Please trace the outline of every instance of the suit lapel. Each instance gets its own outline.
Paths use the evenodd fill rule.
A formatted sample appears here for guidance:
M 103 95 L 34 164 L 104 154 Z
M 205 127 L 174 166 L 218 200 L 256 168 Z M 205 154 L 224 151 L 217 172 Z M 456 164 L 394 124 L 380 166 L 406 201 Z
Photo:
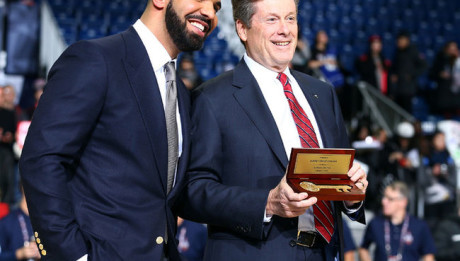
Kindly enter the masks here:
M 329 147 L 332 143 L 331 138 L 331 134 L 327 133 L 327 127 L 324 121 L 328 116 L 324 113 L 330 109 L 323 108 L 319 107 L 321 106 L 317 97 L 321 94 L 314 83 L 307 78 L 300 74 L 299 72 L 290 70 L 293 76 L 294 76 L 305 96 L 315 116 L 316 122 L 317 122 L 322 141 L 325 148 Z
M 286 154 L 278 128 L 274 119 L 259 87 L 256 80 L 243 60 L 237 65 L 234 71 L 233 86 L 238 88 L 234 95 L 235 98 L 262 135 L 270 147 L 272 151 L 276 156 L 283 167 L 287 167 L 288 161 Z
M 127 54 L 124 61 L 125 68 L 130 85 L 135 95 L 141 115 L 143 119 L 143 123 L 147 131 L 149 141 L 159 173 L 162 182 L 162 186 L 166 194 L 167 174 L 167 143 L 165 118 L 163 105 L 156 78 L 154 74 L 153 69 L 144 46 L 133 27 L 122 33 L 126 44 Z

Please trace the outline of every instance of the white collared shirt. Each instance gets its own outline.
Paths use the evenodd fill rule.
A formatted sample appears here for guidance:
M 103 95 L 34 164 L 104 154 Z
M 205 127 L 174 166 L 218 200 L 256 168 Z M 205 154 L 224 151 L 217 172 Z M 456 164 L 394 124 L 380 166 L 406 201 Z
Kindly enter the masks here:
M 146 49 L 153 68 L 154 73 L 158 84 L 161 97 L 163 103 L 163 107 L 165 107 L 166 91 L 167 87 L 166 83 L 165 70 L 164 68 L 165 64 L 172 60 L 175 62 L 177 69 L 177 59 L 172 59 L 164 47 L 155 36 L 139 18 L 133 26 L 140 38 Z M 176 115 L 178 130 L 178 156 L 180 157 L 182 150 L 182 145 L 183 139 L 182 134 L 181 121 L 178 104 L 176 110 Z
M 272 71 L 261 65 L 245 54 L 244 59 L 251 72 L 254 76 L 268 105 L 279 131 L 287 157 L 289 160 L 292 148 L 298 148 L 302 147 L 297 129 L 281 82 L 277 78 L 278 72 Z M 295 97 L 307 115 L 314 128 L 320 147 L 323 148 L 323 144 L 321 136 L 315 116 L 303 92 L 295 79 L 290 72 L 289 68 L 286 68 L 283 73 L 287 75 Z M 315 231 L 313 208 L 309 208 L 303 215 L 299 216 L 299 220 L 298 229 L 304 231 Z M 265 218 L 265 222 L 271 220 Z

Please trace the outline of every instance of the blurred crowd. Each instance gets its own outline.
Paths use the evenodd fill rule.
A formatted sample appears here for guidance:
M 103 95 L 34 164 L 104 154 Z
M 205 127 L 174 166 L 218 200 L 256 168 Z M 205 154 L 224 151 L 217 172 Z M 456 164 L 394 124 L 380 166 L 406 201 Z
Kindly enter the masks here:
M 357 81 L 364 81 L 379 90 L 382 94 L 391 99 L 410 114 L 413 110 L 413 99 L 417 96 L 424 98 L 428 104 L 430 113 L 439 115 L 446 118 L 460 117 L 460 67 L 458 43 L 449 40 L 438 52 L 432 64 L 428 64 L 415 45 L 411 43 L 409 32 L 403 30 L 398 35 L 395 42 L 396 50 L 393 57 L 385 57 L 382 51 L 384 46 L 380 35 L 371 35 L 368 40 L 368 51 L 355 59 L 353 68 L 345 68 L 340 62 L 341 60 L 335 46 L 329 45 L 328 35 L 325 31 L 319 30 L 312 44 L 306 39 L 299 39 L 295 57 L 292 63 L 293 68 L 329 82 L 335 87 L 343 106 L 344 114 L 346 118 L 354 117 L 349 113 L 356 112 L 359 108 L 349 108 L 357 105 L 345 104 L 345 100 L 349 102 L 352 95 L 357 95 L 353 88 Z M 420 77 L 428 74 L 429 82 L 421 84 Z

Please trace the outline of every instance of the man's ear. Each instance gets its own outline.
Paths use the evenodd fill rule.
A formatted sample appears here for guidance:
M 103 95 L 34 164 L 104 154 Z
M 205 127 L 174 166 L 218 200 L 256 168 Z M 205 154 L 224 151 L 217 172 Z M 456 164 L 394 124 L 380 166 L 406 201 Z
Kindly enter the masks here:
M 236 23 L 236 30 L 238 35 L 241 40 L 241 41 L 246 42 L 247 40 L 247 32 L 248 28 L 247 27 L 241 20 L 237 20 Z
M 162 9 L 166 7 L 170 0 L 151 0 L 153 4 L 154 7 L 158 9 Z

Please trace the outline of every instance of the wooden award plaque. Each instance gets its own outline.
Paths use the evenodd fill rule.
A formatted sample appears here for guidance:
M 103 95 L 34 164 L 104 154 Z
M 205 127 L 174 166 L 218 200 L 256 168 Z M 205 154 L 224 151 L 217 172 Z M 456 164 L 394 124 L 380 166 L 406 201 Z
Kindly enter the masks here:
M 349 178 L 347 174 L 349 170 L 352 166 L 355 153 L 355 149 L 330 149 L 308 148 L 293 148 L 291 152 L 291 158 L 288 166 L 287 179 L 288 184 L 297 192 L 306 192 L 311 196 L 317 197 L 320 200 L 342 201 L 346 200 L 353 201 L 364 200 L 365 195 Z

